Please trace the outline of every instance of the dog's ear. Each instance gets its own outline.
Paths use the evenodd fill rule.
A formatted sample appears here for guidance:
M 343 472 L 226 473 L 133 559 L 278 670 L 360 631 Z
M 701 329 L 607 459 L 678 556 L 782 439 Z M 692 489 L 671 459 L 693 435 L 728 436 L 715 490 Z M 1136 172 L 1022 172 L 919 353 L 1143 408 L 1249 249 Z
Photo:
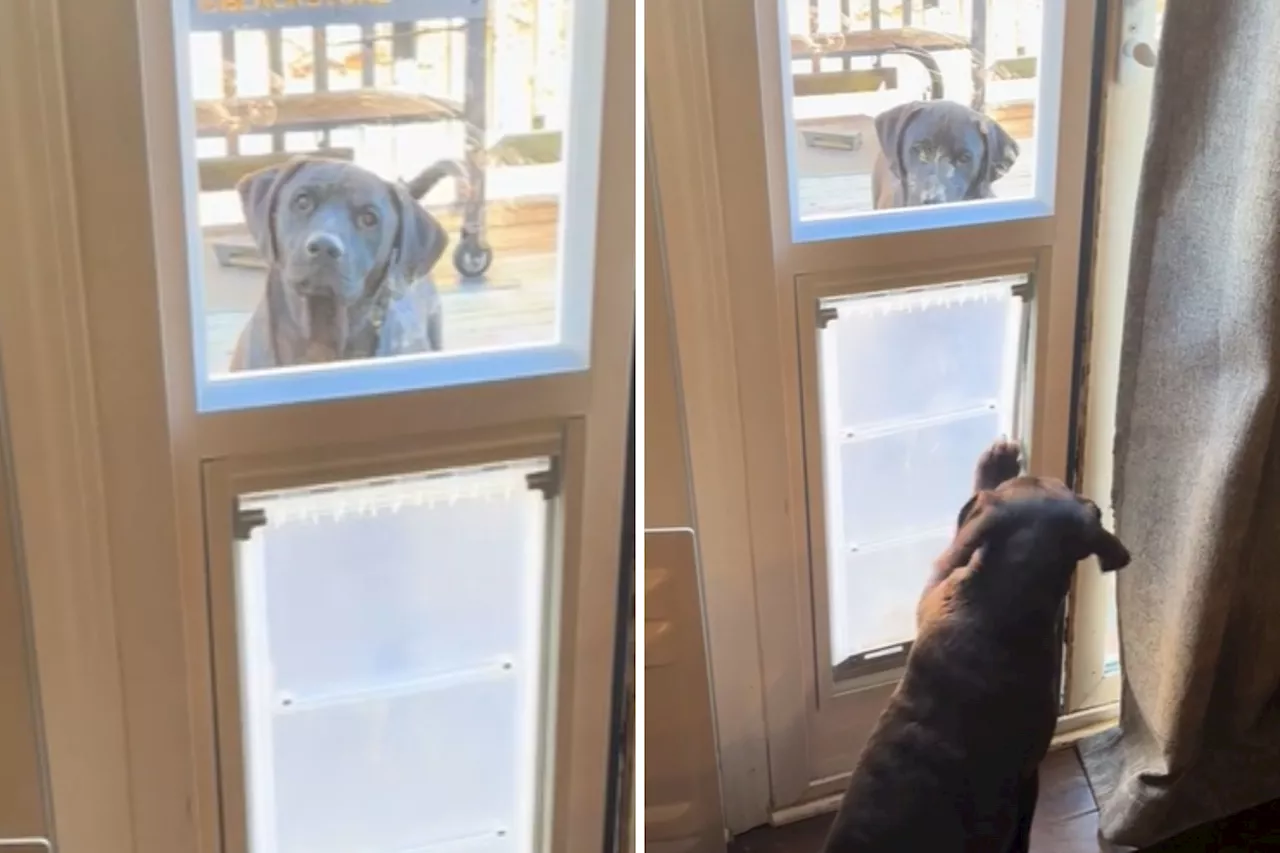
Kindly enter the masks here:
M 286 182 L 306 165 L 305 158 L 297 158 L 286 163 L 261 169 L 244 176 L 238 182 L 236 188 L 239 194 L 247 227 L 267 264 L 274 264 L 278 259 L 274 221 L 279 193 Z
M 408 188 L 398 185 L 391 185 L 399 211 L 399 228 L 392 265 L 399 278 L 405 285 L 428 274 L 443 254 L 449 242 L 447 233 L 437 220 L 415 201 Z
M 994 531 L 1000 518 L 999 508 L 1003 505 L 1002 499 L 989 489 L 976 492 L 963 507 L 957 519 L 957 534 L 943 559 L 954 567 L 967 564 L 977 549 L 981 547 Z
M 1120 540 L 1102 525 L 1100 509 L 1093 502 L 1082 498 L 1079 502 L 1084 533 L 1082 541 L 1083 552 L 1080 558 L 1097 555 L 1101 571 L 1106 572 L 1114 572 L 1128 565 L 1132 559 L 1130 553 Z
M 1004 176 L 1012 167 L 1018 158 L 1020 150 L 1015 140 L 996 121 L 984 116 L 979 123 L 979 128 L 984 138 L 986 149 L 987 171 L 987 180 L 992 183 Z
M 906 128 L 924 107 L 924 103 L 916 101 L 899 105 L 877 115 L 874 120 L 877 137 L 882 151 L 894 175 L 900 179 L 905 175 L 905 168 L 899 143 Z
M 1104 572 L 1113 572 L 1125 567 L 1131 562 L 1131 556 L 1128 550 L 1114 534 L 1099 526 L 1099 530 L 1093 541 L 1092 550 L 1099 560 L 1100 569 Z

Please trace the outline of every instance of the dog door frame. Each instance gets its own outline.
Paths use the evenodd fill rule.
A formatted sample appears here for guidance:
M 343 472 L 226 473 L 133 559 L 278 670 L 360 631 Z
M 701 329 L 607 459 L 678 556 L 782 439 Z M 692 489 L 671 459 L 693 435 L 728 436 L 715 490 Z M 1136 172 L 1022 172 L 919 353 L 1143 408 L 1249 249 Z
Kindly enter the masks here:
M 994 257 L 968 267 L 948 266 L 880 276 L 870 275 L 854 280 L 842 274 L 801 276 L 797 282 L 797 320 L 800 355 L 800 386 L 810 549 L 809 568 L 812 597 L 813 646 L 810 653 L 815 663 L 818 704 L 840 714 L 839 704 L 856 701 L 858 691 L 899 680 L 913 639 L 861 654 L 848 679 L 838 680 L 834 674 L 837 663 L 831 655 L 831 613 L 833 558 L 837 552 L 832 529 L 841 513 L 829 509 L 840 500 L 840 484 L 829 481 L 839 465 L 826 457 L 832 440 L 824 430 L 834 422 L 838 401 L 829 394 L 831 378 L 823 375 L 823 349 L 835 343 L 822 333 L 829 299 L 872 295 L 891 295 L 908 291 L 980 284 L 989 279 L 1017 280 L 1007 283 L 1017 320 L 1013 336 L 1006 341 L 1006 367 L 1012 370 L 1011 380 L 1002 392 L 1007 397 L 1002 427 L 1006 435 L 1024 443 L 1026 454 L 1032 452 L 1027 427 L 1032 409 L 1034 364 L 1028 346 L 1032 318 L 1034 314 L 1036 256 Z M 843 752 L 833 743 L 837 755 Z
M 509 840 L 544 849 L 551 829 L 549 805 L 555 800 L 554 781 L 568 723 L 565 711 L 573 701 L 572 681 L 561 676 L 572 669 L 572 643 L 560 642 L 574 631 L 577 609 L 563 602 L 564 590 L 573 587 L 581 567 L 566 563 L 563 545 L 565 520 L 580 506 L 581 494 L 575 484 L 580 476 L 581 434 L 572 429 L 489 435 L 471 445 L 441 450 L 431 441 L 398 442 L 375 451 L 350 449 L 319 462 L 312 453 L 282 453 L 247 459 L 209 461 L 203 467 L 206 526 L 209 541 L 206 613 L 208 642 L 207 675 L 214 685 L 218 778 L 222 816 L 222 839 L 227 853 L 259 853 L 266 850 L 274 815 L 257 813 L 253 806 L 271 802 L 271 791 L 256 790 L 251 781 L 271 778 L 270 723 L 265 715 L 270 674 L 261 656 L 266 650 L 265 626 L 254 617 L 266 618 L 259 577 L 250 580 L 247 590 L 236 590 L 245 570 L 265 568 L 246 564 L 243 559 L 254 550 L 254 529 L 266 521 L 240 500 L 256 494 L 415 475 L 450 469 L 545 460 L 544 471 L 528 476 L 528 489 L 542 491 L 545 503 L 545 563 L 536 637 L 526 637 L 538 649 L 537 684 L 530 754 L 516 756 L 518 764 L 527 764 L 536 785 L 518 809 L 530 825 L 518 828 Z

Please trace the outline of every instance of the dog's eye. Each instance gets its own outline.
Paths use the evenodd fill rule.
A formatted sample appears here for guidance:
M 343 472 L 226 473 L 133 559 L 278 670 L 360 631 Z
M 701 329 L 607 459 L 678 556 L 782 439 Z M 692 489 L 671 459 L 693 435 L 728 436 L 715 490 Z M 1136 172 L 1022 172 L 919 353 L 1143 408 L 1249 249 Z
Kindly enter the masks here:
M 927 160 L 930 155 L 929 145 L 922 143 L 917 143 L 911 147 L 911 152 L 918 160 Z
M 361 227 L 370 228 L 377 226 L 380 220 L 377 212 L 371 208 L 366 208 L 359 213 L 357 221 Z
M 306 213 L 314 209 L 315 203 L 314 199 L 310 193 L 302 192 L 293 198 L 292 205 L 295 210 L 301 213 Z
M 971 154 L 967 151 L 962 151 L 956 155 L 955 160 L 959 165 L 968 165 L 972 159 Z

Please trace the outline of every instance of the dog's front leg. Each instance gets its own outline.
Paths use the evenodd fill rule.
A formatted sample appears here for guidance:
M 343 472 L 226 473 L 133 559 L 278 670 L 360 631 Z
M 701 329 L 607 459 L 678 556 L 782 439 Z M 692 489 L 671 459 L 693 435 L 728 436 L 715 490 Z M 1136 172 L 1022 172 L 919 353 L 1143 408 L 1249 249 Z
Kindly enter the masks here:
M 1038 799 L 1038 772 L 1033 770 L 1019 785 L 1017 793 L 1017 819 L 1012 837 L 1006 853 L 1030 853 L 1031 845 L 1031 834 L 1035 811 Z
M 1022 467 L 1021 448 L 1017 442 L 1003 439 L 994 442 L 981 456 L 975 469 L 974 492 L 993 490 L 1005 482 L 1020 476 Z

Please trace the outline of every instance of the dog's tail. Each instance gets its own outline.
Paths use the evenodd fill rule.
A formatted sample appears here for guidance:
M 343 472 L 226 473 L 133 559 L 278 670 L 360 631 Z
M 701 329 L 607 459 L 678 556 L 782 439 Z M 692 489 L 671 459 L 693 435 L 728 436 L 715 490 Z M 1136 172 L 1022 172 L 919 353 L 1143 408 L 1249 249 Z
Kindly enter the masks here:
M 451 177 L 464 183 L 467 176 L 466 171 L 462 164 L 455 160 L 440 160 L 425 169 L 406 183 L 409 193 L 415 200 L 420 201 L 442 180 Z

